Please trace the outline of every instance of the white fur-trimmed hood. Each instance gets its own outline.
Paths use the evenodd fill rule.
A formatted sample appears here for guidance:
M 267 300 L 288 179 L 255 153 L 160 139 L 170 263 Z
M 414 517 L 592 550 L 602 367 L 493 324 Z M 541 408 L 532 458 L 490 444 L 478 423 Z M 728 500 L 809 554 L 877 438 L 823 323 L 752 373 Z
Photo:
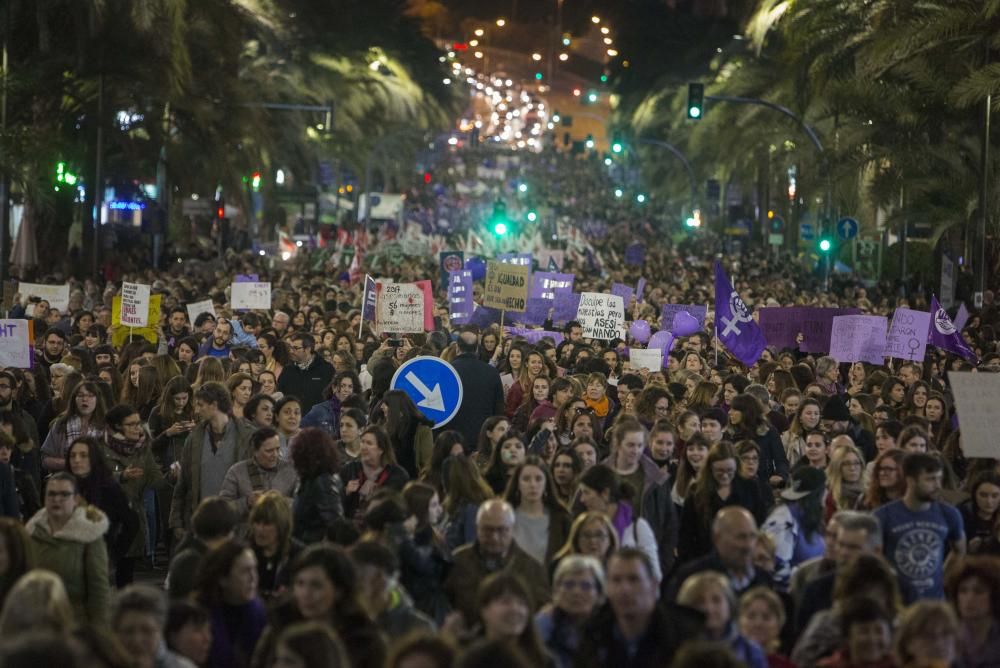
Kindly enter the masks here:
M 108 531 L 109 521 L 106 515 L 95 506 L 87 505 L 82 505 L 77 507 L 70 519 L 65 526 L 53 535 L 48 524 L 47 510 L 43 508 L 35 514 L 27 524 L 26 528 L 29 535 L 41 538 L 45 538 L 83 543 L 90 543 L 100 538 Z

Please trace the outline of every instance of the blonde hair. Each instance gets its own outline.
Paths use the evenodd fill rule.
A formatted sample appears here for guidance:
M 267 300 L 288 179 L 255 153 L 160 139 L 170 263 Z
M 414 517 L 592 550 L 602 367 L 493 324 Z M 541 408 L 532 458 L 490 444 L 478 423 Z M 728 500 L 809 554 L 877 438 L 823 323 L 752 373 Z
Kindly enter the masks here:
M 858 484 L 863 486 L 863 476 L 865 461 L 861 452 L 856 446 L 846 443 L 836 447 L 831 454 L 826 471 L 828 489 L 838 509 L 849 509 L 850 501 L 843 497 L 843 480 L 842 465 L 849 455 L 855 455 L 860 463 Z
M 912 655 L 908 647 L 914 639 L 927 633 L 932 625 L 939 624 L 944 626 L 946 632 L 952 634 L 957 639 L 959 631 L 959 623 L 955 613 L 949 604 L 943 601 L 931 600 L 921 600 L 904 609 L 900 614 L 896 642 L 896 652 L 900 665 L 909 665 L 918 658 Z
M 51 571 L 36 568 L 22 576 L 13 586 L 7 597 L 0 615 L 0 636 L 8 638 L 17 633 L 33 630 L 50 630 L 57 633 L 66 633 L 74 627 L 74 615 L 66 590 L 60 577 Z
M 786 613 L 785 608 L 779 596 L 773 591 L 765 586 L 755 586 L 742 594 L 739 599 L 739 606 L 741 610 L 745 610 L 754 603 L 761 602 L 767 607 L 770 613 L 774 615 L 777 620 L 779 629 L 784 627 L 786 620 Z M 765 652 L 770 652 L 776 649 L 776 647 L 764 647 Z M 774 639 L 775 646 L 780 644 L 780 630 L 779 637 Z
M 684 606 L 697 608 L 701 600 L 713 587 L 719 589 L 726 598 L 730 608 L 730 620 L 737 615 L 738 602 L 727 578 L 720 573 L 712 571 L 706 571 L 694 574 L 685 579 L 677 596 L 677 603 Z

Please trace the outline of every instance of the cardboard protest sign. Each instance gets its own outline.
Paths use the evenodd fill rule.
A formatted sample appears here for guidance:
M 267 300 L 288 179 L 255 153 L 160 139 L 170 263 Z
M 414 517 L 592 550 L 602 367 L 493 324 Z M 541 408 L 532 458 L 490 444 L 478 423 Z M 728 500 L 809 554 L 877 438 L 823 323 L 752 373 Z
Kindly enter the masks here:
M 526 265 L 509 264 L 498 261 L 488 261 L 487 266 L 485 289 L 483 295 L 483 306 L 509 311 L 523 312 L 525 309 L 530 278 L 530 270 Z
M 120 310 L 120 321 L 122 326 L 129 327 L 144 327 L 149 324 L 148 320 L 150 296 L 150 286 L 136 283 L 124 282 L 122 288 Z
M 601 293 L 583 292 L 580 296 L 580 301 L 578 306 L 577 317 L 581 324 L 584 337 L 599 340 L 610 340 L 624 337 L 624 303 L 620 296 Z
M 887 335 L 884 356 L 918 362 L 924 360 L 931 318 L 931 313 L 919 311 L 900 307 L 895 310 Z
M 193 325 L 198 316 L 204 313 L 209 313 L 215 318 L 217 317 L 212 300 L 210 299 L 185 305 L 190 323 Z
M 967 458 L 1000 458 L 1000 442 L 996 438 L 996 407 L 1000 401 L 1000 374 L 986 373 L 958 372 L 948 372 L 948 378 L 954 398 L 961 435 L 961 447 L 963 455 Z
M 30 297 L 38 297 L 48 302 L 50 307 L 59 309 L 61 311 L 67 311 L 69 304 L 69 285 L 51 285 L 28 283 L 21 282 L 18 286 L 22 304 L 27 304 Z M 31 312 L 27 315 L 34 315 Z
M 247 282 L 233 282 L 231 286 L 230 304 L 234 310 L 271 310 L 271 283 Z
M 158 330 L 161 314 L 161 303 L 162 295 L 154 294 L 150 296 L 147 319 L 148 326 L 133 328 L 123 325 L 120 319 L 122 295 L 113 297 L 112 310 L 112 320 L 111 343 L 119 347 L 132 335 L 141 336 L 151 343 L 156 344 L 158 340 Z
M 33 328 L 33 322 L 28 320 L 14 319 L 0 319 L 0 366 L 7 368 L 32 368 L 32 350 L 34 341 Z
M 375 329 L 376 333 L 391 333 L 395 334 L 420 333 L 424 331 L 424 311 L 425 293 L 423 287 L 410 283 L 396 283 L 387 285 L 379 282 L 376 287 L 377 299 Z
M 490 307 L 477 306 L 474 311 L 470 319 L 469 324 L 477 326 L 481 328 L 485 328 L 493 324 L 498 324 L 501 322 L 502 312 L 498 309 L 488 308 Z
M 630 368 L 635 369 L 640 369 L 645 368 L 652 372 L 659 371 L 662 369 L 663 351 L 659 349 L 655 349 L 629 348 L 629 354 Z
M 848 362 L 864 361 L 881 365 L 884 361 L 883 354 L 886 342 L 887 318 L 880 316 L 851 315 L 834 317 L 832 321 L 831 340 L 829 346 L 829 355 L 841 363 Z

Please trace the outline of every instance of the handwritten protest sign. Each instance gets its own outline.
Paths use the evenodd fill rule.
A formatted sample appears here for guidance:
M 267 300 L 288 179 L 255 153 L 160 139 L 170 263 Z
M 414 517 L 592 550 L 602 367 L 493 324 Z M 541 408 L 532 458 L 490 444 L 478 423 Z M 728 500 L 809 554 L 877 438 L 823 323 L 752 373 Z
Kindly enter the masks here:
M 145 327 L 148 323 L 150 292 L 150 286 L 136 283 L 124 282 L 122 286 L 120 313 L 120 321 L 122 326 L 129 327 Z
M 21 282 L 18 286 L 22 304 L 27 304 L 30 297 L 36 297 L 43 299 L 49 303 L 50 307 L 59 309 L 61 311 L 67 311 L 69 304 L 69 285 L 51 285 L 28 283 Z
M 835 316 L 832 321 L 831 338 L 829 349 L 829 355 L 841 363 L 848 362 L 864 361 L 881 365 L 884 361 L 883 354 L 886 343 L 887 318 L 882 316 L 849 315 L 851 316 Z
M 509 264 L 498 261 L 488 261 L 487 268 L 485 286 L 483 297 L 483 306 L 509 311 L 524 312 L 526 304 L 530 277 L 530 270 L 526 265 Z
M 581 324 L 584 337 L 601 340 L 610 340 L 618 338 L 624 338 L 624 302 L 620 296 L 601 293 L 583 292 L 580 296 L 580 301 L 578 306 L 577 317 Z
M 663 351 L 655 348 L 653 349 L 629 348 L 629 354 L 630 368 L 635 369 L 647 369 L 652 372 L 658 371 L 662 370 Z
M 377 283 L 377 302 L 375 328 L 377 333 L 392 333 L 396 334 L 415 333 L 420 333 L 424 331 L 424 309 L 425 293 L 423 287 L 410 283 L 396 283 L 387 285 Z
M 271 283 L 247 282 L 233 282 L 231 286 L 230 304 L 234 310 L 269 310 L 271 306 Z
M 967 458 L 1000 458 L 1000 442 L 996 438 L 996 407 L 1000 401 L 1000 374 L 986 373 L 956 372 L 948 372 L 948 378 L 954 398 L 961 434 L 961 447 L 963 455 Z
M 150 295 L 147 319 L 149 326 L 130 328 L 122 323 L 120 317 L 122 296 L 118 295 L 113 298 L 112 309 L 112 319 L 111 342 L 114 346 L 121 347 L 130 336 L 140 336 L 155 345 L 158 341 L 158 328 L 161 315 L 161 303 L 162 295 L 158 294 Z
M 212 300 L 208 299 L 186 305 L 186 308 L 189 320 L 193 325 L 198 316 L 204 313 L 209 313 L 215 318 L 217 317 Z
M 931 317 L 930 313 L 904 308 L 897 308 L 895 312 L 887 334 L 884 356 L 919 362 L 924 360 Z
M 32 364 L 32 350 L 34 338 L 33 333 L 33 322 L 28 320 L 12 319 L 0 319 L 0 366 L 7 368 L 30 368 Z

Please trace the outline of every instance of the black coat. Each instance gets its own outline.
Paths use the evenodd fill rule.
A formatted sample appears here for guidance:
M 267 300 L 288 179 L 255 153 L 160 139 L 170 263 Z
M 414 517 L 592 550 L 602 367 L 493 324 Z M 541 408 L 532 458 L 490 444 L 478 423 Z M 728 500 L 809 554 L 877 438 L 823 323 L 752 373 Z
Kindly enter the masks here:
M 340 475 L 343 492 L 343 516 L 348 519 L 357 519 L 357 515 L 364 511 L 359 492 L 348 493 L 346 489 L 349 482 L 356 479 L 361 480 L 364 475 L 364 469 L 360 459 L 346 464 L 341 470 Z M 407 472 L 401 466 L 390 464 L 385 467 L 381 476 L 376 482 L 376 487 L 388 487 L 400 492 L 409 480 Z
M 9 517 L 17 520 L 21 520 L 20 503 L 18 498 L 13 469 L 9 464 L 4 463 L 0 463 L 0 516 Z
M 609 604 L 605 603 L 594 615 L 584 628 L 583 639 L 573 664 L 579 668 L 614 666 L 616 668 L 651 668 L 671 665 L 675 654 L 685 641 L 702 635 L 704 621 L 699 612 L 679 606 L 657 605 L 646 631 L 638 640 L 632 654 L 617 628 L 617 624 Z
M 307 545 L 322 541 L 326 536 L 328 528 L 336 521 L 343 518 L 341 479 L 332 474 L 322 474 L 312 478 L 301 481 L 293 503 L 293 537 Z
M 120 484 L 112 478 L 97 481 L 92 475 L 85 478 L 78 478 L 79 493 L 88 503 L 97 507 L 107 515 L 109 522 L 109 529 L 104 536 L 107 544 L 110 561 L 114 562 L 118 558 L 127 554 L 140 527 L 140 519 L 131 508 L 129 501 Z
M 303 416 L 315 405 L 323 401 L 322 392 L 331 382 L 335 372 L 331 364 L 318 355 L 315 355 L 309 367 L 303 370 L 297 364 L 291 363 L 284 366 L 277 384 L 277 389 L 285 395 L 292 395 L 300 400 Z
M 682 563 L 694 560 L 711 552 L 713 548 L 711 528 L 716 513 L 721 509 L 728 506 L 740 506 L 746 509 L 752 514 L 759 525 L 766 519 L 766 506 L 760 495 L 760 490 L 754 482 L 736 476 L 733 481 L 730 496 L 724 501 L 717 494 L 713 494 L 707 516 L 702 516 L 696 504 L 694 492 L 687 494 L 681 515 L 678 545 L 678 560 Z
M 499 372 L 492 366 L 482 361 L 473 353 L 464 353 L 456 357 L 451 363 L 456 370 L 463 385 L 463 400 L 454 418 L 448 423 L 447 428 L 459 431 L 462 434 L 467 454 L 475 449 L 482 424 L 490 417 L 505 414 L 504 394 Z

